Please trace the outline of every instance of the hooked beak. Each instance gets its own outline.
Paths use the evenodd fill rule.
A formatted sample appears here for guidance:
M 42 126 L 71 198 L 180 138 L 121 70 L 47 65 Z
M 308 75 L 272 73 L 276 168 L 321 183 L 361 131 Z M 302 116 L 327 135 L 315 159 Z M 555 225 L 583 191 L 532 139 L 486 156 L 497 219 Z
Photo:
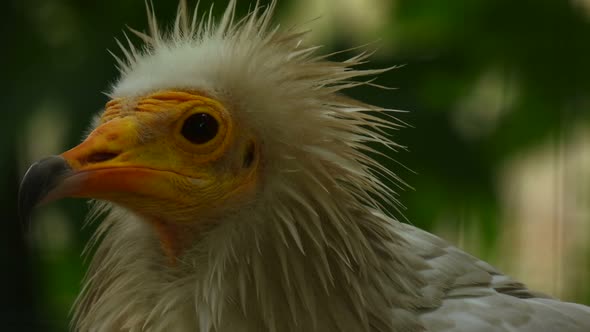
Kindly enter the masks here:
M 38 205 L 66 197 L 92 198 L 111 201 L 126 206 L 156 210 L 157 202 L 177 200 L 178 194 L 175 184 L 183 183 L 185 177 L 175 173 L 164 166 L 156 164 L 157 158 L 153 157 L 153 152 L 158 147 L 142 144 L 138 138 L 138 117 L 126 117 L 111 120 L 95 129 L 84 142 L 58 156 L 51 156 L 34 163 L 26 173 L 21 183 L 19 193 L 19 209 L 22 222 L 28 223 L 34 208 Z
M 39 203 L 44 203 L 52 199 L 50 193 L 67 177 L 72 174 L 72 169 L 65 159 L 60 156 L 51 156 L 40 160 L 29 167 L 20 185 L 18 199 L 19 214 L 22 222 L 28 224 L 32 211 Z

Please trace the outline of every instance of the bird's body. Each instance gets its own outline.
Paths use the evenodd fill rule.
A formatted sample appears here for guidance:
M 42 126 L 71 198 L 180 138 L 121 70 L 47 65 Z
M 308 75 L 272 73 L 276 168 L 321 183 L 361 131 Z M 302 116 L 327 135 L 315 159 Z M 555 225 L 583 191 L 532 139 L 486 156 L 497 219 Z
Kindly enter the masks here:
M 460 332 L 483 331 L 532 331 L 587 331 L 590 309 L 581 305 L 561 302 L 530 291 L 521 284 L 503 275 L 488 264 L 469 255 L 426 232 L 379 215 L 367 216 L 366 222 L 375 224 L 361 232 L 376 255 L 375 261 L 362 267 L 349 258 L 329 254 L 324 258 L 314 250 L 313 240 L 301 231 L 300 236 L 305 252 L 283 247 L 281 236 L 270 229 L 264 231 L 238 225 L 244 217 L 233 220 L 232 231 L 237 238 L 213 238 L 201 250 L 210 252 L 199 255 L 188 255 L 197 258 L 179 271 L 169 269 L 150 228 L 142 221 L 130 217 L 122 224 L 114 214 L 106 223 L 114 223 L 112 231 L 101 245 L 95 258 L 90 287 L 78 305 L 78 329 L 83 331 L 96 329 L 108 331 L 214 331 L 222 332 L 279 331 L 449 331 Z M 248 238 L 259 236 L 259 247 L 253 247 Z M 270 232 L 266 238 L 261 232 Z M 100 270 L 101 266 L 113 268 Z M 329 266 L 331 276 L 325 269 Z M 296 247 L 294 240 L 290 245 Z
M 235 19 L 233 0 L 217 26 L 210 17 L 197 24 L 182 2 L 176 23 L 171 33 L 160 33 L 150 11 L 150 35 L 139 34 L 147 44 L 147 49 L 124 48 L 125 58 L 118 61 L 123 75 L 110 92 L 111 100 L 85 142 L 50 162 L 60 164 L 60 181 L 35 195 L 91 197 L 110 201 L 97 204 L 96 213 L 108 213 L 92 242 L 96 249 L 84 288 L 76 304 L 73 329 L 81 331 L 201 331 L 230 332 L 275 331 L 432 331 L 590 331 L 590 307 L 553 300 L 531 291 L 488 265 L 430 234 L 389 217 L 381 206 L 395 201 L 386 182 L 396 176 L 370 157 L 376 144 L 396 148 L 384 131 L 396 125 L 384 109 L 339 95 L 342 90 L 362 84 L 350 80 L 383 71 L 353 69 L 367 58 L 364 54 L 344 62 L 331 62 L 300 43 L 302 34 L 277 30 L 270 23 L 273 4 L 266 9 L 257 8 L 244 19 Z M 28 178 L 38 175 L 44 162 L 32 167 Z

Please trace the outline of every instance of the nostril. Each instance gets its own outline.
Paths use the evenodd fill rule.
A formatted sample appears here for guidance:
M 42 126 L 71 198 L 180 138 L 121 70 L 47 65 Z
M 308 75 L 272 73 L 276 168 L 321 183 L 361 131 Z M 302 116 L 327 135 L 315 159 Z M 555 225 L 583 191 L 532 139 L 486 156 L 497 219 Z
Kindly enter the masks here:
M 86 160 L 87 163 L 97 163 L 107 161 L 113 159 L 119 155 L 119 153 L 107 152 L 98 152 L 91 154 Z

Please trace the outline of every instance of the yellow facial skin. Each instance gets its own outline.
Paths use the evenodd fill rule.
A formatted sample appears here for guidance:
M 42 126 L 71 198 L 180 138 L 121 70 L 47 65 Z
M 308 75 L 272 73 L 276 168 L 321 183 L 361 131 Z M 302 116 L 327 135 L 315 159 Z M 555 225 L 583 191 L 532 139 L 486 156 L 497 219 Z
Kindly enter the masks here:
M 152 222 L 160 236 L 164 251 L 171 257 L 179 254 L 183 240 L 179 238 L 184 229 L 199 223 L 205 223 L 217 214 L 223 213 L 222 207 L 230 201 L 243 199 L 253 192 L 256 182 L 256 170 L 258 166 L 258 151 L 254 141 L 236 128 L 231 115 L 219 102 L 197 93 L 178 91 L 164 91 L 135 99 L 116 99 L 109 102 L 98 127 L 79 145 L 61 155 L 72 168 L 74 174 L 66 178 L 53 196 L 86 197 L 111 201 L 128 208 Z M 182 128 L 188 118 L 197 113 L 205 113 L 215 119 L 217 126 L 216 135 L 205 142 L 193 143 L 183 135 Z M 254 156 L 253 160 L 245 165 L 242 159 L 249 154 Z

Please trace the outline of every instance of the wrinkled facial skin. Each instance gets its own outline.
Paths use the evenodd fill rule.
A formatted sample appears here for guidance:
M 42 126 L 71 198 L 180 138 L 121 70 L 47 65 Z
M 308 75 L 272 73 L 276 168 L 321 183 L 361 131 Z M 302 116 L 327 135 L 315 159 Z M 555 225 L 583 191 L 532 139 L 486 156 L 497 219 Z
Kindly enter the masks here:
M 256 170 L 259 162 L 257 145 L 252 136 L 236 126 L 230 112 L 215 100 L 194 92 L 178 91 L 164 91 L 141 97 L 112 100 L 108 103 L 97 128 L 79 145 L 58 156 L 49 157 L 34 164 L 26 174 L 21 185 L 20 200 L 21 213 L 26 217 L 35 205 L 64 197 L 83 197 L 111 201 L 127 208 L 149 219 L 176 224 L 196 223 L 222 212 L 229 202 L 242 200 L 252 196 L 256 183 Z

